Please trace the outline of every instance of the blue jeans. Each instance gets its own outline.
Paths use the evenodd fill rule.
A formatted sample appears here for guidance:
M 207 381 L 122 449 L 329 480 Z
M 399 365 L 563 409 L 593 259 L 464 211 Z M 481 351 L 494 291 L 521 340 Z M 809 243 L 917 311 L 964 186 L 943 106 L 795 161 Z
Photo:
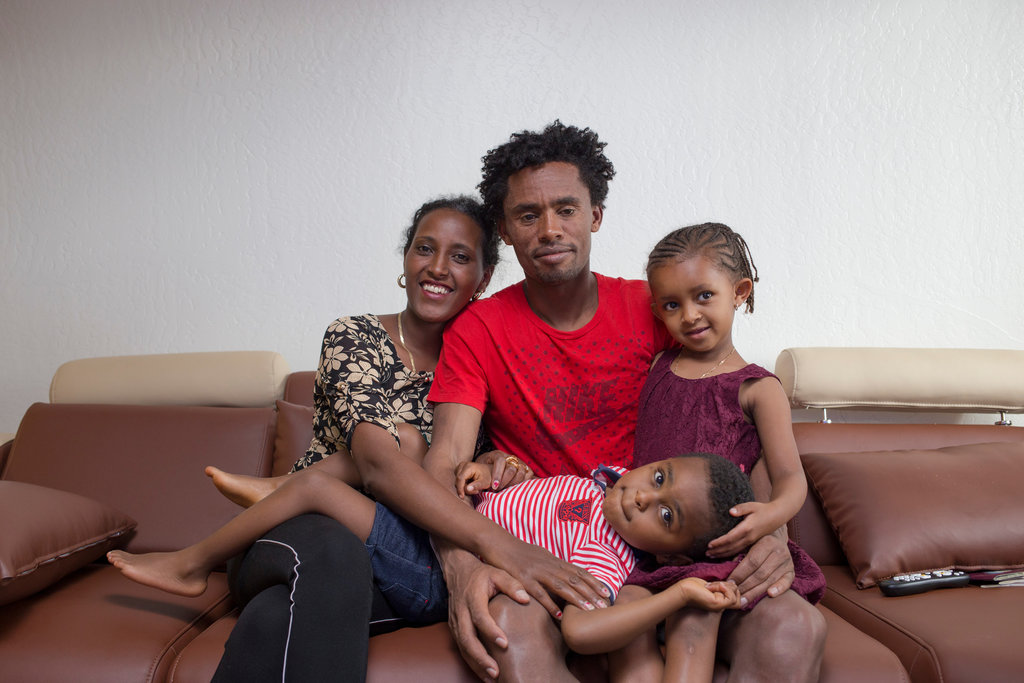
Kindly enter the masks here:
M 448 594 L 442 571 L 431 546 L 428 534 L 377 502 L 374 523 L 366 544 L 376 584 L 396 614 L 414 623 L 434 623 L 447 620 Z

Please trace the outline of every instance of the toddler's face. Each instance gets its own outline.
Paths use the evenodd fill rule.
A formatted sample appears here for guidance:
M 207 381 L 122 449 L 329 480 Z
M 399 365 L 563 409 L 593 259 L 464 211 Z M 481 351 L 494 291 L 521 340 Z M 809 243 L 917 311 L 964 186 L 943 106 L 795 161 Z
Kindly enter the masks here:
M 693 546 L 694 540 L 708 533 L 711 528 L 711 520 L 707 466 L 703 458 L 685 457 L 656 462 L 631 471 L 624 475 L 612 486 L 608 487 L 602 509 L 610 525 L 632 546 L 658 556 L 677 556 Z

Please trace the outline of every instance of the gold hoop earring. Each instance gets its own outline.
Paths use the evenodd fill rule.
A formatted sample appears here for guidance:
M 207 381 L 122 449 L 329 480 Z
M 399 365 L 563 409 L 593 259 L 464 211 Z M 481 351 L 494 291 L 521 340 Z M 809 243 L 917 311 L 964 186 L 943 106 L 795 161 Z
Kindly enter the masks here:
M 398 276 L 397 281 L 399 287 L 404 289 L 406 288 L 406 284 L 405 279 L 406 277 L 404 273 L 403 273 Z

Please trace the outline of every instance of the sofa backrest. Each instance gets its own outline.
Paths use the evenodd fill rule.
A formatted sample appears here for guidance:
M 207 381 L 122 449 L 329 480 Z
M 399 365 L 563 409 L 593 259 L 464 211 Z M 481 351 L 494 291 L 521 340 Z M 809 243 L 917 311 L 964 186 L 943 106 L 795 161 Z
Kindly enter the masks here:
M 298 371 L 290 374 L 287 378 L 284 390 L 284 400 L 292 403 L 311 407 L 313 404 L 313 395 L 316 371 Z
M 138 356 L 74 361 L 59 368 L 50 387 L 54 403 L 36 403 L 25 414 L 0 474 L 0 478 L 73 492 L 102 502 L 137 520 L 139 526 L 126 548 L 134 552 L 175 549 L 195 542 L 237 514 L 239 508 L 220 495 L 203 472 L 204 466 L 213 465 L 234 472 L 266 477 L 271 470 L 276 418 L 274 403 L 282 394 L 288 368 L 279 355 L 263 352 Z
M 1024 413 L 1024 351 L 991 349 L 817 347 L 785 348 L 776 359 L 775 370 L 793 407 L 803 408 L 972 413 Z
M 228 351 L 141 355 L 78 359 L 65 363 L 58 368 L 51 382 L 49 403 L 159 405 L 192 405 L 246 407 L 273 406 L 275 400 L 282 397 L 289 370 L 286 360 L 278 353 L 267 351 Z
M 793 426 L 798 448 L 801 454 L 829 453 L 865 453 L 869 452 L 920 449 L 932 449 L 968 444 L 999 442 L 1024 442 L 1024 428 L 989 425 L 911 424 L 841 424 L 799 423 Z M 824 513 L 821 502 L 812 488 L 809 492 L 802 508 L 789 524 L 789 535 L 821 565 L 846 565 L 846 560 L 835 533 Z
M 1024 412 L 1024 350 L 803 347 L 782 350 L 774 368 L 794 408 L 834 408 L 897 411 L 985 412 L 1001 414 Z M 820 453 L 863 453 L 879 451 L 929 450 L 958 445 L 994 442 L 1024 441 L 1024 429 L 1001 425 L 925 424 L 882 424 L 796 423 L 793 429 L 800 455 Z M 821 564 L 846 564 L 845 556 L 812 487 L 803 507 L 789 525 L 790 535 Z
M 115 508 L 139 522 L 135 533 L 126 548 L 134 552 L 176 549 L 197 541 L 236 515 L 240 509 L 216 490 L 202 470 L 208 464 L 230 471 L 260 476 L 269 475 L 274 437 L 275 414 L 273 408 L 225 408 L 194 406 L 62 405 L 36 403 L 25 414 L 3 471 L 3 479 L 24 482 L 80 494 Z

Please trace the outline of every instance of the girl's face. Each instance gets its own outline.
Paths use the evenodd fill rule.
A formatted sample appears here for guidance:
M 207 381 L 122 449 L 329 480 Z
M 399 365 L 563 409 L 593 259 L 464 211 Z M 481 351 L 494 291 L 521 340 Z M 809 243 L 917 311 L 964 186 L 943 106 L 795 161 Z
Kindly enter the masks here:
M 731 330 L 736 309 L 746 300 L 752 289 L 752 281 L 745 277 L 734 283 L 732 276 L 702 254 L 681 261 L 660 265 L 649 271 L 648 278 L 652 296 L 652 311 L 665 325 L 672 337 L 693 354 L 716 357 L 732 348 Z
M 434 210 L 422 217 L 404 258 L 404 273 L 406 277 L 409 310 L 420 319 L 429 322 L 444 322 L 451 319 L 469 303 L 473 295 L 484 290 L 492 272 L 484 266 L 484 232 L 471 218 L 455 210 L 444 208 Z
M 631 546 L 658 556 L 660 562 L 679 561 L 683 552 L 692 547 L 696 539 L 706 535 L 711 529 L 711 509 L 708 493 L 709 482 L 706 462 L 700 457 L 681 457 L 653 463 L 630 471 L 624 475 L 613 485 L 607 488 L 602 510 L 607 521 Z

